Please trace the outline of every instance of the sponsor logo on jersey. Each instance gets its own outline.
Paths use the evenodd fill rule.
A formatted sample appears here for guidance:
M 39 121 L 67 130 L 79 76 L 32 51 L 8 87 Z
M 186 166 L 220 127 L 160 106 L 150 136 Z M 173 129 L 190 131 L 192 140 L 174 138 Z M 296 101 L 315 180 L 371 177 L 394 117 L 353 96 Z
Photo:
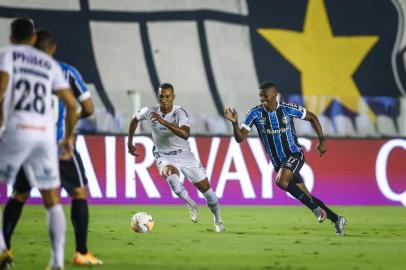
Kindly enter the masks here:
M 51 70 L 51 65 L 50 61 L 47 60 L 39 57 L 35 55 L 28 55 L 18 51 L 14 51 L 13 54 L 13 61 L 15 62 L 20 61 L 24 63 L 27 63 L 43 67 L 49 70 L 50 68 Z
M 267 129 L 264 131 L 268 134 L 277 134 L 284 133 L 290 128 L 288 127 L 288 128 L 275 129 L 275 130 L 271 129 Z

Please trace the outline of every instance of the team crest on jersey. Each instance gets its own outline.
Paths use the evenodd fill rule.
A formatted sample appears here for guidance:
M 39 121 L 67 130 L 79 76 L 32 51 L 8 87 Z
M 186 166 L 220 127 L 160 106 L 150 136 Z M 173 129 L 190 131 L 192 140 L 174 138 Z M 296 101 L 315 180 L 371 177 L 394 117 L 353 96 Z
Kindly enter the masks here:
M 284 116 L 282 119 L 282 122 L 285 124 L 287 124 L 289 121 L 288 117 Z
M 259 124 L 264 125 L 266 124 L 266 118 L 264 117 L 260 117 L 258 120 Z

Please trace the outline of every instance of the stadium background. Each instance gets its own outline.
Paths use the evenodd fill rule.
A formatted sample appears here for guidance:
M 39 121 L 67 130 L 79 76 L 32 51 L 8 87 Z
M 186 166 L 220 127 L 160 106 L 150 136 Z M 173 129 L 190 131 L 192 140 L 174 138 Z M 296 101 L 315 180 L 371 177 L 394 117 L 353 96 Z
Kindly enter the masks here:
M 297 130 L 307 154 L 307 160 L 302 172 L 307 184 L 316 195 L 325 198 L 326 203 L 345 205 L 406 205 L 405 177 L 406 139 L 406 104 L 405 27 L 406 1 L 341 1 L 337 0 L 285 1 L 216 0 L 196 1 L 131 0 L 111 1 L 103 0 L 57 1 L 1 0 L 0 5 L 0 46 L 8 44 L 9 21 L 16 16 L 33 17 L 38 28 L 50 29 L 58 43 L 57 58 L 73 65 L 79 69 L 92 92 L 96 107 L 95 116 L 79 123 L 78 132 L 85 135 L 78 137 L 77 146 L 84 159 L 89 180 L 90 202 L 118 204 L 180 204 L 155 168 L 151 152 L 152 144 L 148 127 L 142 124 L 140 136 L 136 139 L 141 155 L 135 160 L 125 152 L 125 134 L 131 114 L 141 107 L 156 103 L 156 86 L 161 82 L 171 82 L 176 88 L 176 103 L 182 105 L 192 114 L 192 148 L 208 171 L 212 185 L 223 204 L 297 204 L 295 200 L 277 188 L 272 180 L 274 176 L 255 132 L 248 142 L 238 146 L 230 137 L 231 129 L 222 116 L 223 107 L 232 106 L 238 110 L 241 120 L 250 107 L 258 103 L 257 87 L 261 81 L 272 80 L 278 85 L 282 100 L 298 103 L 317 113 L 329 139 L 327 156 L 320 158 L 316 157 L 314 135 L 308 123 L 297 122 Z M 12 191 L 1 188 L 0 193 L 2 201 Z M 194 189 L 187 183 L 187 187 L 194 198 L 200 198 Z M 38 193 L 33 191 L 33 202 L 39 202 Z

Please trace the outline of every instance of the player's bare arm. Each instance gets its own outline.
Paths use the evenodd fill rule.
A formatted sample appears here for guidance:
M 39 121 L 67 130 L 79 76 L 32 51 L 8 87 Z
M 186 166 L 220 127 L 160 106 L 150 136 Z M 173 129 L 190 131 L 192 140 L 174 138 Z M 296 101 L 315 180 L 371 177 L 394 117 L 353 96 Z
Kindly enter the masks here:
M 74 132 L 74 128 L 77 121 L 76 104 L 76 100 L 71 90 L 69 89 L 63 89 L 57 92 L 58 97 L 63 101 L 66 107 L 65 133 L 65 137 L 61 143 L 63 149 L 63 153 L 61 154 L 60 159 L 64 160 L 71 159 L 73 152 Z
M 325 142 L 326 140 L 323 133 L 321 125 L 316 115 L 310 111 L 307 111 L 304 120 L 306 120 L 310 122 L 313 128 L 318 136 L 319 140 L 319 142 L 317 145 L 317 149 L 319 153 L 319 156 L 323 156 L 326 152 L 327 151 Z
M 90 116 L 94 113 L 94 107 L 93 102 L 91 98 L 87 98 L 87 99 L 81 102 L 80 103 L 81 108 L 80 113 L 78 117 L 81 118 L 86 118 Z
M 128 137 L 127 145 L 128 151 L 131 155 L 136 156 L 138 156 L 137 152 L 136 154 L 136 149 L 133 143 L 133 140 L 134 134 L 138 126 L 139 122 L 139 120 L 134 117 L 131 121 L 129 126 Z
M 3 106 L 4 94 L 7 88 L 9 77 L 8 73 L 0 71 L 0 129 L 2 128 L 3 124 Z M 0 134 L 1 136 L 1 131 Z
M 235 109 L 233 108 L 226 108 L 224 114 L 227 120 L 228 120 L 232 123 L 233 127 L 233 133 L 235 140 L 239 143 L 243 142 L 248 136 L 249 132 L 248 130 L 244 128 L 240 128 L 238 125 L 238 115 Z
M 185 140 L 186 140 L 189 138 L 190 134 L 190 129 L 189 127 L 184 125 L 179 127 L 166 121 L 162 118 L 160 114 L 156 113 L 151 113 L 150 116 L 151 121 L 160 123 L 160 124 L 165 126 L 166 127 L 173 133 L 177 136 Z

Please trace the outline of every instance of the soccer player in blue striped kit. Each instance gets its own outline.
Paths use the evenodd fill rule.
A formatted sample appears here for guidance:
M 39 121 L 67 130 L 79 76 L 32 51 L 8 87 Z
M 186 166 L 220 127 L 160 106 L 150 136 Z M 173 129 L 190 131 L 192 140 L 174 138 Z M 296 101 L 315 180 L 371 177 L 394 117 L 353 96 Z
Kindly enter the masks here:
M 315 114 L 296 104 L 290 104 L 277 101 L 277 90 L 276 85 L 270 82 L 261 84 L 259 93 L 261 105 L 256 106 L 249 111 L 240 128 L 238 125 L 238 116 L 235 109 L 229 108 L 225 109 L 225 116 L 233 125 L 233 132 L 235 140 L 239 143 L 243 142 L 247 137 L 252 126 L 255 125 L 261 140 L 266 150 L 277 173 L 276 182 L 280 188 L 287 191 L 294 197 L 299 200 L 313 212 L 320 223 L 328 218 L 335 224 L 336 234 L 340 236 L 344 235 L 344 228 L 346 221 L 345 217 L 339 216 L 330 209 L 320 200 L 311 194 L 304 185 L 303 180 L 299 173 L 304 163 L 304 154 L 302 149 L 298 142 L 293 121 L 293 117 L 309 121 L 320 139 L 317 148 L 320 157 L 326 153 L 325 138 L 319 120 Z

